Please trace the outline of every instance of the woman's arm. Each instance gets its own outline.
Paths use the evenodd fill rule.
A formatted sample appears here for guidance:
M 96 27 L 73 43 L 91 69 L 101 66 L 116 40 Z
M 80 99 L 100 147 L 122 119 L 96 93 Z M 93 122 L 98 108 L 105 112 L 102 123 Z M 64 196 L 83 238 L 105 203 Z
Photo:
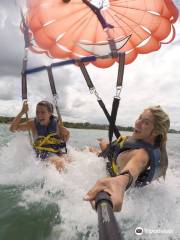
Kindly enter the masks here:
M 110 194 L 112 200 L 113 206 L 114 211 L 121 211 L 124 195 L 126 188 L 131 180 L 131 174 L 134 180 L 139 176 L 139 175 L 146 167 L 148 163 L 149 159 L 148 155 L 145 150 L 141 149 L 137 150 L 135 150 L 130 159 L 125 166 L 120 172 L 125 174 L 114 177 L 103 178 L 97 181 L 95 185 L 89 191 L 84 198 L 84 200 L 89 201 L 91 201 L 93 205 L 96 196 L 98 192 L 103 191 L 104 191 Z M 129 172 L 130 174 L 127 173 Z
M 121 170 L 120 173 L 127 171 L 129 171 L 132 175 L 134 182 L 138 177 L 146 168 L 148 164 L 149 160 L 149 156 L 145 149 L 137 149 L 135 150 L 133 150 L 129 160 Z
M 104 191 L 110 194 L 112 200 L 113 206 L 113 210 L 116 211 L 120 211 L 122 207 L 123 200 L 126 187 L 128 184 L 129 180 L 129 176 L 127 175 L 119 175 L 121 176 L 114 177 L 110 177 L 99 179 L 96 183 L 88 192 L 85 196 L 84 199 L 86 201 L 90 201 L 94 209 L 95 203 L 95 198 L 98 192 Z
M 63 126 L 59 123 L 58 122 L 59 134 L 60 138 L 64 141 L 67 142 L 69 140 L 70 134 L 69 130 Z
M 30 125 L 29 121 L 22 123 L 21 124 L 21 119 L 24 114 L 28 112 L 28 106 L 27 101 L 24 101 L 22 108 L 22 110 L 20 112 L 13 120 L 10 127 L 10 131 L 14 132 L 17 131 L 25 131 L 30 129 Z

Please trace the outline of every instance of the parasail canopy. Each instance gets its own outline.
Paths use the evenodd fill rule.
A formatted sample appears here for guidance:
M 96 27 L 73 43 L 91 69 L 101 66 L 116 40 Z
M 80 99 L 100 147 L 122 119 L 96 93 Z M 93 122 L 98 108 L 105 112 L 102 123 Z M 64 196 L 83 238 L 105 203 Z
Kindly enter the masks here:
M 175 30 L 173 25 L 176 21 L 178 17 L 178 11 L 172 0 L 94 0 L 90 1 L 86 0 L 73 0 L 69 1 L 57 0 L 28 0 L 26 19 L 30 32 L 29 34 L 33 50 L 37 52 L 45 52 L 49 57 L 63 59 L 78 58 L 93 55 L 101 56 L 106 55 L 111 52 L 109 41 L 113 40 L 118 51 L 126 52 L 125 63 L 128 64 L 134 61 L 139 53 L 144 54 L 158 50 L 165 39 L 169 36 L 167 44 L 175 38 Z M 99 59 L 92 63 L 98 67 L 109 67 L 118 59 L 114 58 L 108 58 L 106 59 Z M 89 7 L 90 4 L 93 8 Z

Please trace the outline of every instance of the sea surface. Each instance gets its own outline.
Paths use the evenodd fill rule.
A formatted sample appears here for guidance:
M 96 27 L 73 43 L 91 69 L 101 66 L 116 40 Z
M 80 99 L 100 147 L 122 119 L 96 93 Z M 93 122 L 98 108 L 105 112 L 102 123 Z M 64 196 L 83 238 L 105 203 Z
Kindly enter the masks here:
M 105 163 L 103 159 L 96 156 L 88 151 L 87 146 L 97 146 L 97 138 L 102 137 L 107 137 L 107 131 L 97 130 L 88 130 L 70 129 L 71 134 L 71 138 L 68 146 L 71 163 L 67 165 L 65 172 L 60 174 L 53 166 L 37 161 L 28 139 L 28 134 L 24 133 L 19 133 L 13 134 L 9 132 L 8 125 L 0 124 L 0 240 L 98 240 L 97 214 L 91 207 L 89 203 L 82 200 L 84 195 L 97 180 L 99 178 L 105 176 Z M 116 214 L 116 218 L 122 230 L 125 240 L 180 240 L 180 134 L 169 134 L 167 147 L 169 158 L 169 166 L 165 182 L 163 180 L 157 181 L 141 189 L 129 189 L 125 196 L 122 211 Z M 143 230 L 143 234 L 139 236 L 135 234 L 135 229 L 140 226 Z

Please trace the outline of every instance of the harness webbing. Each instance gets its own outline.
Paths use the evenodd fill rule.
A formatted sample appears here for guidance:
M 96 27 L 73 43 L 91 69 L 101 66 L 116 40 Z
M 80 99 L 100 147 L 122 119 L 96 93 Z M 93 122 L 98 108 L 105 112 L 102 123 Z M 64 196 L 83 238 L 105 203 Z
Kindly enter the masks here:
M 48 66 L 47 69 L 49 80 L 50 85 L 51 89 L 53 95 L 57 95 L 57 93 L 56 89 L 53 75 L 51 66 Z
M 113 100 L 112 107 L 111 116 L 108 112 L 106 108 L 104 103 L 96 90 L 94 85 L 86 68 L 83 62 L 80 62 L 78 63 L 85 80 L 86 80 L 87 85 L 91 93 L 94 93 L 100 106 L 102 109 L 109 123 L 109 141 L 111 145 L 113 134 L 114 133 L 117 139 L 118 137 L 119 139 L 120 135 L 119 130 L 115 124 L 118 110 L 120 99 L 120 94 L 122 86 L 123 80 L 124 69 L 125 59 L 125 54 L 123 51 L 122 53 L 118 53 L 119 61 L 118 73 L 116 85 L 116 94 Z
M 114 26 L 108 23 L 101 13 L 101 9 L 102 9 L 101 7 L 99 8 L 95 6 L 92 4 L 91 3 L 91 2 L 86 0 L 82 0 L 92 11 L 97 17 L 99 21 L 100 22 L 102 27 L 106 32 L 108 36 L 108 41 L 111 52 L 111 57 L 116 58 L 118 57 L 118 53 L 117 51 L 116 44 L 113 38 L 112 39 L 108 33 L 108 29 L 110 29 L 114 28 Z
M 27 78 L 26 74 L 28 58 L 28 48 L 30 44 L 29 37 L 29 30 L 27 25 L 25 21 L 25 19 L 21 8 L 20 11 L 22 20 L 23 28 L 24 38 L 25 46 L 23 62 L 22 67 L 21 74 L 21 78 L 22 94 L 22 101 L 27 100 Z M 31 146 L 33 144 L 33 140 L 32 135 L 29 129 L 28 132 L 30 142 Z M 28 118 L 28 113 L 26 113 L 26 121 L 28 121 L 29 117 Z
M 46 147 L 43 146 L 46 145 L 54 145 L 52 144 L 57 145 L 58 143 L 58 145 L 60 144 L 60 140 L 55 138 L 56 134 L 52 133 L 53 134 L 49 134 L 46 136 L 39 136 L 39 137 L 35 142 L 33 145 L 35 149 L 42 151 L 44 151 L 42 150 L 51 152 L 55 153 L 58 153 L 59 151 L 59 149 L 54 149 L 51 147 L 44 146 Z
M 52 67 L 51 66 L 47 66 L 48 77 L 51 89 L 52 95 L 53 95 L 53 99 L 55 106 L 58 117 L 58 121 L 60 121 L 60 125 L 63 126 L 63 123 L 59 108 L 58 101 L 58 95 L 56 90 L 54 78 L 52 70 Z M 66 154 L 67 152 L 66 141 L 65 143 L 64 141 L 64 146 Z
M 123 80 L 124 69 L 125 59 L 125 53 L 123 52 L 119 54 L 119 62 L 118 73 L 116 87 L 116 95 L 113 100 L 112 107 L 110 122 L 109 129 L 109 143 L 111 144 L 113 136 L 113 130 L 115 126 L 116 119 L 119 105 L 120 99 L 120 94 L 122 86 Z
M 102 100 L 101 98 L 99 101 L 98 99 L 98 102 L 100 106 L 105 114 L 106 118 L 107 118 L 109 123 L 111 122 L 111 117 L 107 110 L 103 101 Z M 114 126 L 112 128 L 117 139 L 118 138 L 120 137 L 120 133 L 116 125 L 114 123 Z
M 125 58 L 125 52 L 120 52 L 119 55 L 119 62 L 118 60 L 119 64 L 118 70 L 117 83 L 117 88 L 121 88 L 122 87 L 123 79 L 124 72 Z
M 93 84 L 89 74 L 84 64 L 85 63 L 80 62 L 78 63 L 85 80 L 86 80 L 87 85 L 89 89 L 90 93 L 94 93 L 97 98 L 97 100 L 105 115 L 110 125 L 111 119 L 111 117 L 107 110 L 103 101 L 100 97 L 95 88 L 94 84 Z M 114 126 L 112 127 L 115 135 L 117 138 L 121 135 L 120 134 L 118 128 L 117 128 L 114 123 Z
M 29 32 L 28 34 L 29 30 L 28 27 L 25 21 L 24 15 L 23 14 L 22 9 L 20 9 L 21 17 L 22 18 L 23 30 L 25 46 L 24 56 L 23 61 L 21 74 L 22 76 L 22 100 L 27 100 L 27 80 L 26 75 L 27 65 L 28 57 L 27 59 L 28 52 L 28 48 L 30 44 L 29 37 Z
M 27 77 L 25 73 L 25 71 L 27 64 L 27 59 L 23 59 L 23 66 L 21 74 L 21 78 L 22 82 L 21 81 L 22 85 L 21 84 L 22 87 L 22 100 L 27 100 Z
M 89 89 L 91 93 L 94 93 L 100 106 L 102 109 L 109 123 L 109 134 L 108 132 L 109 138 L 109 144 L 108 149 L 106 149 L 101 153 L 98 155 L 105 158 L 108 157 L 107 165 L 106 167 L 108 172 L 111 176 L 115 176 L 115 175 L 112 170 L 113 157 L 113 153 L 112 142 L 113 135 L 114 133 L 117 139 L 121 136 L 119 131 L 116 125 L 116 120 L 120 99 L 120 95 L 122 87 L 123 81 L 124 68 L 125 60 L 125 54 L 123 51 L 122 53 L 118 53 L 119 61 L 118 73 L 117 77 L 116 88 L 116 94 L 114 97 L 112 105 L 111 116 L 109 113 L 106 108 L 104 103 L 97 92 L 93 83 L 85 66 L 83 62 L 78 62 L 80 68 Z
M 60 112 L 58 104 L 58 96 L 55 85 L 54 78 L 52 70 L 52 67 L 51 66 L 47 66 L 48 77 L 51 89 L 52 95 L 53 95 L 53 99 L 56 109 L 57 114 L 58 116 L 58 120 L 59 120 L 61 125 L 63 126 L 62 118 Z
M 114 97 L 113 101 L 111 114 L 110 118 L 109 129 L 108 136 L 109 134 L 109 143 L 111 144 L 113 136 L 113 132 L 114 132 L 113 130 L 115 126 L 116 119 L 119 106 L 119 103 L 120 99 L 115 97 Z

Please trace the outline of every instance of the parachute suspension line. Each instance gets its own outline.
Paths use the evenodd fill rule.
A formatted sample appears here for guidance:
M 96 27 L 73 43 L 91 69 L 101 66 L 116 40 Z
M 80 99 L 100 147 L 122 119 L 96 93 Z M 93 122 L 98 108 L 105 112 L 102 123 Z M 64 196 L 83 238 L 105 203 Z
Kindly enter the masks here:
M 46 67 L 48 75 L 49 83 L 50 83 L 51 91 L 53 96 L 53 100 L 56 110 L 58 117 L 58 121 L 59 121 L 61 126 L 63 126 L 63 123 L 59 108 L 59 104 L 57 103 L 59 103 L 58 99 L 58 95 L 56 90 L 54 78 L 52 70 L 52 66 L 51 65 Z M 66 155 L 67 153 L 67 151 L 66 142 L 62 141 L 64 148 Z
M 95 95 L 99 104 L 103 111 L 110 125 L 111 121 L 111 117 L 106 108 L 104 103 L 100 97 L 93 84 L 90 77 L 88 72 L 84 64 L 85 63 L 80 62 L 78 63 L 80 67 L 80 68 L 85 80 L 86 80 L 86 82 L 90 92 L 91 93 Z M 118 137 L 119 139 L 120 135 L 119 131 L 115 124 L 112 127 L 112 129 L 117 139 Z
M 28 49 L 30 44 L 29 37 L 29 30 L 27 25 L 25 21 L 25 19 L 21 8 L 20 10 L 22 21 L 23 26 L 24 40 L 25 44 L 24 55 L 23 61 L 21 74 L 22 84 L 22 101 L 27 101 L 27 78 L 26 74 L 28 58 Z M 28 130 L 29 140 L 30 140 L 30 144 L 33 145 L 33 140 L 32 135 L 30 131 L 31 130 Z M 28 113 L 26 113 L 26 121 L 28 121 L 29 117 L 28 118 Z
M 63 126 L 62 118 L 60 113 L 58 101 L 58 95 L 56 89 L 53 75 L 52 68 L 51 66 L 47 66 L 47 71 L 50 85 L 52 94 L 53 96 L 53 100 L 56 110 L 58 116 L 58 120 L 59 120 L 61 126 Z
M 118 54 L 116 44 L 112 36 L 111 35 L 109 30 L 114 28 L 114 26 L 108 23 L 107 22 L 101 13 L 101 8 L 99 8 L 90 3 L 88 0 L 82 0 L 95 14 L 97 17 L 99 21 L 100 22 L 103 29 L 107 35 L 107 41 L 108 41 L 111 52 L 111 54 L 110 54 L 112 58 L 117 58 L 118 56 Z
M 23 27 L 24 39 L 25 45 L 25 49 L 28 49 L 30 45 L 29 34 L 29 29 L 27 24 L 26 23 L 23 13 L 22 9 L 20 9 L 20 11 Z
M 83 2 L 94 12 L 97 17 L 103 28 L 104 29 L 109 28 L 113 28 L 115 27 L 107 23 L 103 16 L 102 16 L 101 12 L 101 8 L 99 8 L 90 3 L 90 1 L 86 0 L 82 0 L 82 2 Z

